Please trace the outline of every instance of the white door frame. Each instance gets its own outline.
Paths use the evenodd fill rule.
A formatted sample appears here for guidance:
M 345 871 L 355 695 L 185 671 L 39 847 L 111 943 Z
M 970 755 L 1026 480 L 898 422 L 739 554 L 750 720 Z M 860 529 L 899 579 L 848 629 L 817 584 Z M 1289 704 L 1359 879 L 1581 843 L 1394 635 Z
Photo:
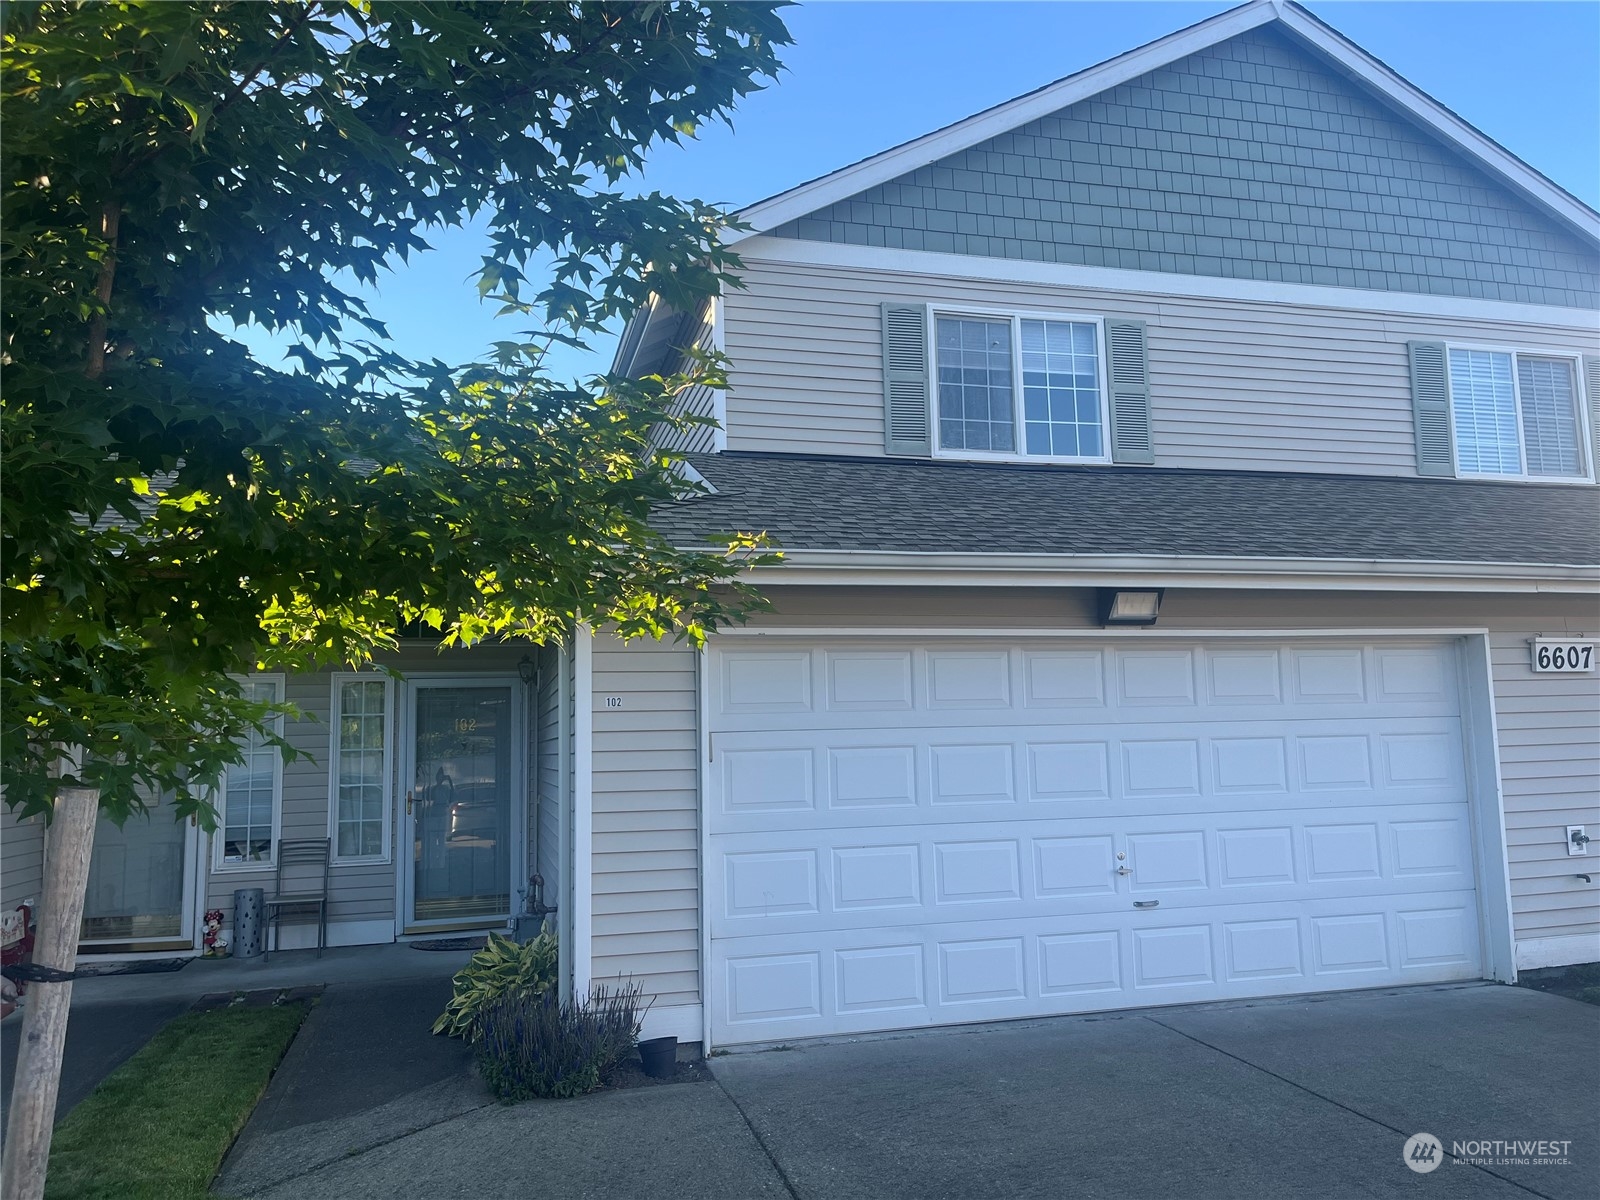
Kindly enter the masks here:
M 528 784 L 533 768 L 528 723 L 527 689 L 515 671 L 412 673 L 397 684 L 399 746 L 394 757 L 396 774 L 394 795 L 395 935 L 397 939 L 442 930 L 462 928 L 497 928 L 505 926 L 516 908 L 518 888 L 525 885 L 528 874 L 527 859 Z M 410 816 L 405 798 L 415 774 L 416 699 L 420 691 L 432 688 L 501 686 L 510 689 L 510 817 L 508 835 L 512 840 L 508 885 L 508 911 L 505 917 L 487 917 L 466 921 L 417 922 L 410 920 L 414 882 L 414 858 Z
M 966 639 L 1043 640 L 1047 639 L 1136 640 L 1274 640 L 1436 638 L 1456 640 L 1461 690 L 1461 715 L 1479 902 L 1480 960 L 1485 976 L 1503 982 L 1516 982 L 1515 942 L 1497 728 L 1494 708 L 1489 630 L 1483 627 L 1436 627 L 1217 629 L 1173 626 L 1133 630 L 1096 627 L 845 627 L 776 625 L 731 627 L 720 631 L 700 653 L 699 707 L 701 744 L 699 854 L 702 874 L 699 891 L 700 953 L 703 1051 L 713 1050 L 713 999 L 707 974 L 711 961 L 711 928 L 704 872 L 711 855 L 707 764 L 713 753 L 708 677 L 717 641 L 821 642 L 830 640 L 899 639 L 903 640 Z

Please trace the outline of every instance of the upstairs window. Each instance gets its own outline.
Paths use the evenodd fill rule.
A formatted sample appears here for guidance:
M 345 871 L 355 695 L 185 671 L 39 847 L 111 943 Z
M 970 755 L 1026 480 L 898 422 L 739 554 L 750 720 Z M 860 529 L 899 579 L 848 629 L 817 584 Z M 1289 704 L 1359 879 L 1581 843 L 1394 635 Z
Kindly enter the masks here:
M 965 458 L 1028 458 L 1049 461 L 1107 461 L 1105 429 L 1107 424 L 1100 321 L 1089 319 L 934 312 L 938 450 Z
M 1525 478 L 1587 478 L 1589 469 L 1584 452 L 1585 439 L 1574 360 L 1567 358 L 1502 350 L 1455 347 L 1449 348 L 1449 392 L 1457 471 L 1459 475 Z

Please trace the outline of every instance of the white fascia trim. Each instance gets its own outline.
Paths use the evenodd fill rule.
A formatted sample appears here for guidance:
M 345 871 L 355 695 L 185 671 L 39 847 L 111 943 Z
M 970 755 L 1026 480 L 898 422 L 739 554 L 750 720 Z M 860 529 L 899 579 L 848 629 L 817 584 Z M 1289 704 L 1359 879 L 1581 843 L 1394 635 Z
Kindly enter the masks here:
M 691 494 L 701 496 L 720 494 L 719 490 L 690 463 L 682 459 L 673 459 L 670 465 L 670 470 L 696 488 Z
M 1278 18 L 1271 0 L 1254 1 L 1125 53 L 1032 92 L 750 206 L 735 215 L 753 229 L 726 233 L 725 242 L 737 243 L 1030 122 Z
M 638 350 L 648 332 L 649 325 L 659 305 L 658 297 L 652 293 L 644 306 L 633 314 L 625 325 L 620 337 L 611 368 L 612 375 L 631 375 Z
M 1113 639 L 1183 639 L 1191 641 L 1217 639 L 1292 639 L 1402 637 L 1488 637 L 1488 631 L 1482 627 L 1432 626 L 1396 627 L 1361 627 L 1213 628 L 1194 626 L 1112 627 L 1084 626 L 1061 628 L 1034 626 L 952 627 L 902 626 L 754 625 L 723 628 L 716 633 L 717 638 L 743 637 L 804 638 L 814 641 L 835 638 L 989 638 L 1022 639 L 1054 638 Z
M 715 454 L 727 450 L 727 429 L 728 423 L 727 386 L 714 390 L 712 395 L 713 413 L 716 425 L 713 431 L 712 450 Z M 711 332 L 713 352 L 719 355 L 725 354 L 725 307 L 723 295 L 719 294 L 711 298 L 712 327 Z
M 593 978 L 592 943 L 593 905 L 593 869 L 592 846 L 593 824 L 593 631 L 586 625 L 579 625 L 573 635 L 574 674 L 573 691 L 573 890 L 572 894 L 573 978 L 575 998 L 582 999 L 589 994 Z
M 639 1039 L 646 1040 L 669 1036 L 674 1037 L 681 1043 L 704 1042 L 705 1013 L 702 1005 L 675 1005 L 660 1007 L 652 1006 L 644 1017 Z
M 696 720 L 698 755 L 696 766 L 696 782 L 698 841 L 697 877 L 703 883 L 698 889 L 699 960 L 701 985 L 700 1027 L 699 1032 L 703 1053 L 709 1053 L 713 1047 L 713 1023 L 711 1019 L 711 1005 L 705 1001 L 710 989 L 704 982 L 711 959 L 711 936 L 706 890 L 703 885 L 711 859 L 709 823 L 705 815 L 708 811 L 708 796 L 706 774 L 711 758 L 709 662 L 709 647 L 703 643 L 695 653 L 697 701 Z
M 1412 591 L 1548 592 L 1592 594 L 1600 590 L 1600 567 L 1585 565 L 1547 565 L 1257 557 L 1032 555 L 1000 554 L 934 554 L 882 551 L 801 550 L 785 550 L 783 564 L 752 569 L 746 577 L 757 586 L 790 583 L 813 585 L 991 586 L 1090 587 L 1183 586 L 1187 587 Z
M 1518 971 L 1531 970 L 1594 962 L 1600 959 L 1600 932 L 1546 937 L 1518 939 L 1515 946 L 1515 962 Z
M 764 232 L 1064 108 L 1259 26 L 1276 22 L 1422 124 L 1480 162 L 1590 241 L 1600 241 L 1600 216 L 1345 38 L 1297 7 L 1274 0 L 1253 1 L 924 136 L 750 206 L 736 215 L 753 228 L 724 235 L 730 245 Z
M 1387 98 L 1438 135 L 1495 171 L 1517 190 L 1592 242 L 1600 241 L 1600 215 L 1343 36 L 1294 3 L 1276 5 L 1276 17 L 1288 32 L 1334 61 L 1362 83 Z
M 1468 735 L 1465 760 L 1470 801 L 1477 813 L 1471 831 L 1479 891 L 1481 960 L 1486 977 L 1510 984 L 1516 980 L 1514 909 L 1507 836 L 1491 642 L 1487 631 L 1464 638 L 1460 644 L 1462 718 L 1463 730 Z
M 1414 316 L 1500 321 L 1580 330 L 1592 336 L 1600 325 L 1600 311 L 1443 296 L 1085 266 L 762 236 L 740 249 L 743 261 L 878 271 L 1200 299 L 1255 302 L 1277 306 L 1290 305 Z

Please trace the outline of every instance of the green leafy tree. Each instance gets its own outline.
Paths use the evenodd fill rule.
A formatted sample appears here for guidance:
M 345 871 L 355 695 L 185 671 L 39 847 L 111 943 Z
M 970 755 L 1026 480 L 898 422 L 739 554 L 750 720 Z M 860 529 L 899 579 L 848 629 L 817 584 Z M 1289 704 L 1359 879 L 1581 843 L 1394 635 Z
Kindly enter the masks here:
M 686 487 L 647 439 L 691 380 L 718 385 L 722 363 L 700 358 L 675 377 L 562 384 L 540 367 L 551 341 L 578 343 L 655 293 L 685 311 L 732 278 L 718 210 L 626 186 L 652 146 L 688 136 L 774 76 L 787 34 L 774 2 L 325 3 L 9 3 L 3 13 L 3 443 L 0 456 L 0 553 L 4 556 L 3 753 L 6 804 L 50 816 L 70 788 L 92 790 L 102 811 L 122 820 L 159 792 L 211 827 L 205 791 L 249 731 L 270 733 L 270 712 L 240 696 L 233 675 L 364 661 L 416 626 L 445 642 L 562 637 L 579 621 L 613 625 L 625 635 L 700 637 L 760 602 L 737 578 L 761 549 L 747 536 L 701 552 L 672 547 L 649 527 L 649 510 Z M 426 231 L 486 213 L 492 248 L 478 268 L 481 293 L 534 332 L 498 345 L 490 362 L 465 370 L 407 359 L 362 302 L 358 287 L 426 246 Z M 271 370 L 229 334 L 250 324 L 292 336 L 301 371 Z
M 752 600 L 734 581 L 750 543 L 701 554 L 671 547 L 648 527 L 648 509 L 683 486 L 646 441 L 686 378 L 563 385 L 538 369 L 548 340 L 578 341 L 655 293 L 684 308 L 713 290 L 736 262 L 720 244 L 717 210 L 619 186 L 654 144 L 694 132 L 774 73 L 786 33 L 771 4 L 440 4 L 374 3 L 13 4 L 6 15 L 4 77 L 4 433 L 0 529 L 5 566 L 4 749 L 8 804 L 45 812 L 63 779 L 99 788 L 105 810 L 121 817 L 157 791 L 209 821 L 203 789 L 267 713 L 239 697 L 230 674 L 363 661 L 418 621 L 448 641 L 560 637 L 577 619 L 615 623 L 623 634 L 702 633 L 738 615 Z M 493 250 L 478 271 L 482 292 L 541 331 L 532 341 L 500 343 L 496 362 L 464 372 L 405 360 L 352 288 L 425 246 L 426 230 L 487 212 Z M 270 370 L 221 330 L 249 324 L 296 333 L 304 374 Z M 81 767 L 57 773 L 59 747 L 82 747 Z M 717 362 L 695 368 L 717 383 Z

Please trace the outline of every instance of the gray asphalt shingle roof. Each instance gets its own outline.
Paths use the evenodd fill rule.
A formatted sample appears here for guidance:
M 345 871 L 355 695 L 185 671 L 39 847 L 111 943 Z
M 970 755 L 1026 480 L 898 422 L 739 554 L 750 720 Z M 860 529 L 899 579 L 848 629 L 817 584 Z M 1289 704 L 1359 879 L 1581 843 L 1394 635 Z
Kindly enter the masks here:
M 690 456 L 689 461 L 719 492 L 660 509 L 654 522 L 677 543 L 687 545 L 730 531 L 765 531 L 787 549 L 900 551 L 936 554 L 1176 555 L 1575 565 L 1600 564 L 1600 487 L 1331 475 L 1102 467 L 1017 466 L 871 458 L 830 458 L 726 453 Z

